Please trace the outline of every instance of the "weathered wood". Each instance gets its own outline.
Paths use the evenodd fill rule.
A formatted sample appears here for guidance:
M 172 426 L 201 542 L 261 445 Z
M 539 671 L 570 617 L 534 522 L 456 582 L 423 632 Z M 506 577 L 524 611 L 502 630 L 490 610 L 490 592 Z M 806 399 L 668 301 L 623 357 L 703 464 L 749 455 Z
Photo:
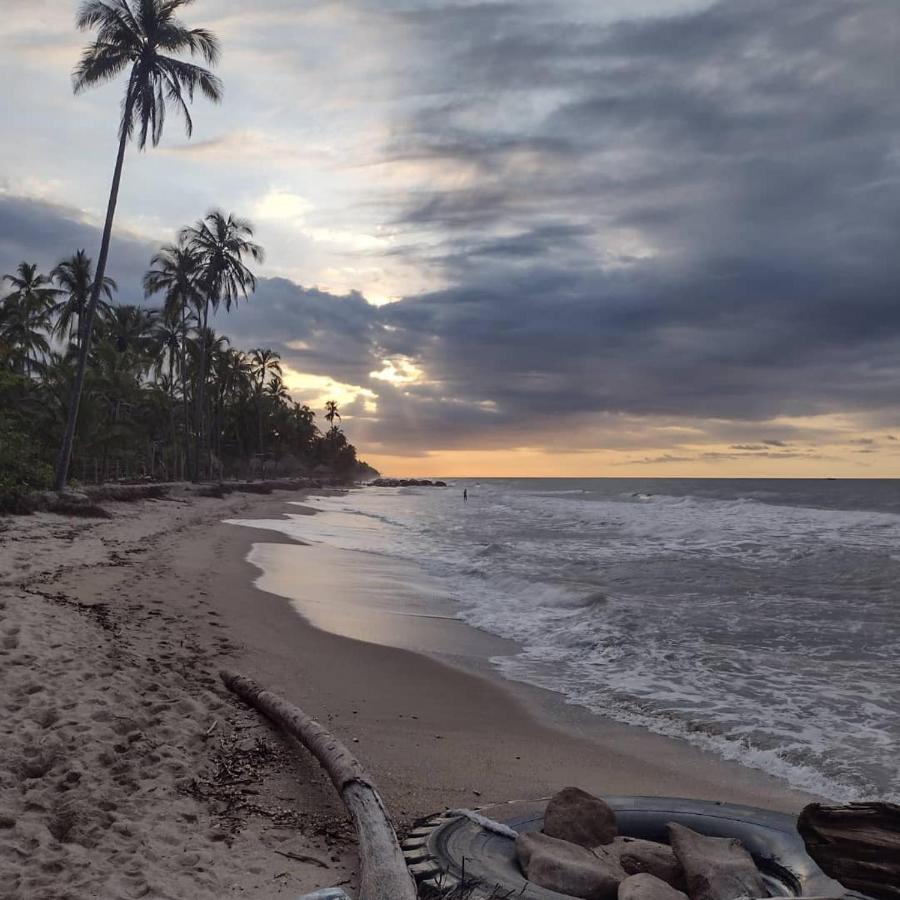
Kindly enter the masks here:
M 848 888 L 881 900 L 900 900 L 900 806 L 889 803 L 874 802 L 850 804 L 845 806 L 808 805 L 802 812 L 798 820 L 798 830 L 804 840 L 808 852 L 824 872 Z
M 297 740 L 313 754 L 328 774 L 353 819 L 359 842 L 360 874 L 359 900 L 416 900 L 417 894 L 415 884 L 408 870 L 383 801 L 362 765 L 336 737 L 302 710 L 277 695 L 265 690 L 251 680 L 237 674 L 224 671 L 219 674 L 227 687 Z

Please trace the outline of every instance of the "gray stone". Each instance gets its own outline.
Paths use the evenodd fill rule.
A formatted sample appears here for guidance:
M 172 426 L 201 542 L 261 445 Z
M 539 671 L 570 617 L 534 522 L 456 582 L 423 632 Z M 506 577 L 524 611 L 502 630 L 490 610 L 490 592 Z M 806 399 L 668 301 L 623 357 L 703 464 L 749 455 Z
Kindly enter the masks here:
M 628 874 L 622 867 L 620 858 L 621 854 L 621 838 L 616 838 L 612 843 L 591 848 L 591 852 L 595 855 L 606 870 L 620 881 L 625 879 Z
M 541 887 L 583 900 L 616 900 L 620 883 L 623 879 L 621 871 L 613 868 L 589 849 L 536 832 L 520 834 L 516 841 L 517 854 L 523 872 L 528 880 Z
M 683 869 L 688 894 L 691 900 L 740 900 L 747 897 L 756 898 L 766 896 L 766 890 L 760 874 L 748 852 L 738 840 L 705 836 L 678 824 L 671 823 L 667 826 L 672 848 Z
M 687 900 L 687 895 L 671 886 L 664 881 L 648 873 L 640 873 L 628 877 L 620 884 L 618 892 L 618 900 Z
M 549 801 L 544 815 L 543 832 L 551 837 L 588 847 L 593 847 L 612 843 L 617 833 L 615 814 L 611 807 L 602 800 L 576 787 L 567 787 L 559 792 Z
M 629 875 L 648 873 L 674 887 L 679 888 L 683 886 L 683 875 L 682 868 L 671 847 L 667 845 L 638 839 L 625 839 L 620 848 L 619 858 L 624 871 Z
M 90 499 L 86 493 L 70 489 L 66 489 L 58 494 L 58 500 L 70 503 L 87 503 Z

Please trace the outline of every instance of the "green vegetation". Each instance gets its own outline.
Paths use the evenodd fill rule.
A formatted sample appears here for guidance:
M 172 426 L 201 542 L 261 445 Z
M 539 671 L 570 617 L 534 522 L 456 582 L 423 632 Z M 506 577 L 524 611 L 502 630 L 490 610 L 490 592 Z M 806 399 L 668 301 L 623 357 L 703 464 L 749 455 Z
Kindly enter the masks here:
M 163 480 L 326 471 L 347 478 L 357 470 L 356 452 L 343 433 L 336 404 L 327 403 L 325 418 L 331 425 L 324 434 L 317 428 L 314 410 L 292 401 L 285 387 L 279 354 L 265 347 L 243 352 L 209 326 L 208 262 L 190 236 L 204 224 L 237 221 L 217 213 L 182 234 L 182 243 L 160 249 L 145 277 L 146 293 L 163 301 L 161 308 L 114 302 L 117 288 L 109 279 L 89 336 L 83 323 L 84 286 L 93 282 L 91 261 L 82 250 L 58 265 L 50 276 L 27 263 L 5 279 L 13 289 L 0 303 L 0 492 L 7 497 L 52 486 L 52 462 L 63 433 L 81 346 L 90 344 L 72 467 L 73 476 L 84 482 L 147 477 Z M 217 281 L 218 301 L 227 306 L 241 291 L 236 282 Z M 243 272 L 245 286 L 252 290 L 252 274 Z M 253 234 L 249 223 L 240 223 L 245 236 Z M 231 259 L 233 273 L 240 261 Z
M 141 478 L 165 480 L 321 472 L 349 478 L 357 471 L 356 451 L 342 432 L 337 406 L 329 400 L 325 417 L 330 426 L 324 435 L 316 428 L 314 411 L 292 401 L 284 385 L 278 353 L 261 347 L 245 354 L 210 327 L 210 312 L 229 309 L 255 291 L 256 280 L 247 263 L 264 259 L 249 222 L 216 210 L 180 232 L 176 243 L 164 246 L 152 259 L 144 280 L 145 298 L 160 298 L 162 307 L 116 302 L 118 287 L 105 273 L 127 143 L 134 138 L 140 151 L 160 141 L 167 106 L 181 113 L 189 137 L 193 127 L 189 106 L 197 92 L 218 103 L 223 86 L 212 72 L 180 56 L 196 57 L 213 66 L 219 57 L 218 39 L 204 28 L 188 28 L 175 14 L 194 0 L 88 0 L 78 9 L 77 28 L 96 32 L 73 72 L 75 93 L 128 73 L 119 126 L 119 144 L 96 271 L 84 249 L 60 261 L 48 275 L 26 261 L 3 279 L 10 291 L 0 302 L 0 509 L 16 509 L 26 492 L 65 486 L 70 473 L 83 482 Z

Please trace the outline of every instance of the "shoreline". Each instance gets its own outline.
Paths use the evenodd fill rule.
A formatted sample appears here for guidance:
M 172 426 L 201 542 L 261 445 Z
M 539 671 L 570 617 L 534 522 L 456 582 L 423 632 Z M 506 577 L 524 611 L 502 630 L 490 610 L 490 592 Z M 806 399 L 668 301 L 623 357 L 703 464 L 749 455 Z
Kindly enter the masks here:
M 381 736 L 377 724 L 356 714 L 350 722 L 359 736 L 361 757 L 374 773 L 389 803 L 396 796 L 399 814 L 416 817 L 437 811 L 444 805 L 470 805 L 543 796 L 571 783 L 600 794 L 654 794 L 720 800 L 794 812 L 820 797 L 792 788 L 785 780 L 719 756 L 683 741 L 611 719 L 566 702 L 560 693 L 502 677 L 489 663 L 484 647 L 493 647 L 495 653 L 515 653 L 516 644 L 453 619 L 431 618 L 424 632 L 412 618 L 346 603 L 344 596 L 365 595 L 369 588 L 349 561 L 362 552 L 337 550 L 325 544 L 307 545 L 270 528 L 231 526 L 246 532 L 247 558 L 254 586 L 282 604 L 281 612 L 267 604 L 269 615 L 291 614 L 303 624 L 300 629 L 285 620 L 281 630 L 300 646 L 326 645 L 331 659 L 353 657 L 364 671 L 369 703 L 377 703 L 377 714 L 397 715 L 394 730 L 418 750 L 432 745 L 439 756 L 433 766 L 406 762 L 399 783 L 414 784 L 443 771 L 450 790 L 429 807 L 417 802 L 417 792 L 393 784 L 397 760 L 378 740 L 365 742 L 363 734 Z M 455 760 L 475 758 L 490 775 L 485 784 L 454 792 L 461 773 Z M 273 546 L 296 558 L 296 564 L 278 574 L 259 566 L 259 548 Z M 379 673 L 383 671 L 396 672 L 398 678 L 415 681 L 418 688 L 399 691 L 394 699 Z M 346 722 L 347 684 L 332 693 L 331 721 Z M 310 605 L 309 590 L 329 590 L 329 605 L 343 607 L 324 616 Z M 430 709 L 427 727 L 404 711 L 406 706 Z M 459 652 L 460 641 L 474 643 L 476 651 Z M 431 650 L 412 649 L 414 642 L 431 643 Z M 523 775 L 533 793 L 522 794 Z M 293 504 L 282 511 L 296 513 L 301 509 Z M 380 635 L 393 632 L 392 640 L 386 642 Z M 358 637 L 365 630 L 371 633 L 366 641 Z M 412 637 L 403 633 L 413 622 Z M 282 672 L 284 690 L 291 689 Z M 549 773 L 536 778 L 535 770 Z M 333 574 L 322 579 L 323 569 Z
M 302 707 L 351 746 L 374 777 L 401 831 L 420 817 L 445 809 L 545 796 L 570 783 L 599 794 L 653 794 L 703 797 L 796 812 L 809 798 L 779 780 L 669 739 L 567 707 L 558 694 L 504 680 L 497 673 L 469 671 L 455 660 L 335 635 L 309 624 L 285 598 L 255 587 L 260 571 L 247 558 L 254 544 L 281 545 L 304 562 L 296 568 L 335 606 L 338 589 L 366 597 L 352 569 L 280 534 L 226 524 L 224 520 L 279 518 L 303 493 L 278 491 L 270 495 L 231 495 L 223 499 L 171 499 L 107 504 L 111 520 L 75 520 L 49 513 L 0 521 L 0 683 L 4 706 L 0 768 L 0 893 L 11 900 L 56 900 L 64 887 L 72 898 L 293 897 L 325 885 L 355 886 L 354 832 L 328 779 L 313 760 L 227 692 L 216 677 L 222 667 L 240 672 Z M 470 626 L 423 616 L 418 634 L 458 640 Z

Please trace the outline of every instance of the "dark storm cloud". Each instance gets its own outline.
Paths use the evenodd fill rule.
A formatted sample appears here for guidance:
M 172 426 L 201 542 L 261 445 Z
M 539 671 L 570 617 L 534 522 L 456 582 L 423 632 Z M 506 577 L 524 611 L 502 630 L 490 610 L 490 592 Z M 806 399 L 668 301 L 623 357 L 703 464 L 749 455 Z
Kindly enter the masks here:
M 13 272 L 21 261 L 37 263 L 44 272 L 48 271 L 62 259 L 83 248 L 94 261 L 100 245 L 100 234 L 97 228 L 81 220 L 77 211 L 43 201 L 0 194 L 0 275 Z M 141 278 L 156 248 L 151 242 L 122 234 L 121 229 L 113 240 L 110 253 L 109 274 L 118 281 L 121 302 L 140 302 L 142 297 Z
M 380 327 L 376 308 L 372 306 L 358 293 L 338 296 L 313 288 L 304 288 L 284 279 L 260 279 L 256 294 L 248 301 L 239 303 L 230 313 L 217 316 L 216 327 L 227 334 L 235 336 L 240 347 L 268 346 L 278 350 L 294 370 L 331 377 L 340 382 L 366 387 L 370 380 L 369 373 L 383 368 L 378 355 Z
M 464 6 L 412 16 L 436 57 L 430 84 L 437 96 L 397 126 L 393 150 L 409 159 L 429 159 L 472 174 L 460 189 L 421 190 L 397 216 L 412 234 L 427 225 L 429 241 L 403 245 L 408 256 L 442 267 L 453 288 L 403 302 L 385 311 L 399 349 L 414 355 L 424 335 L 437 335 L 424 358 L 428 372 L 453 399 L 494 401 L 493 414 L 472 406 L 472 430 L 525 418 L 540 429 L 558 415 L 576 419 L 600 412 L 752 419 L 891 408 L 900 374 L 899 254 L 900 82 L 900 11 L 894 2 L 761 1 L 719 3 L 700 13 L 607 26 L 542 23 L 534 6 Z M 571 232 L 553 230 L 555 222 L 567 222 Z

